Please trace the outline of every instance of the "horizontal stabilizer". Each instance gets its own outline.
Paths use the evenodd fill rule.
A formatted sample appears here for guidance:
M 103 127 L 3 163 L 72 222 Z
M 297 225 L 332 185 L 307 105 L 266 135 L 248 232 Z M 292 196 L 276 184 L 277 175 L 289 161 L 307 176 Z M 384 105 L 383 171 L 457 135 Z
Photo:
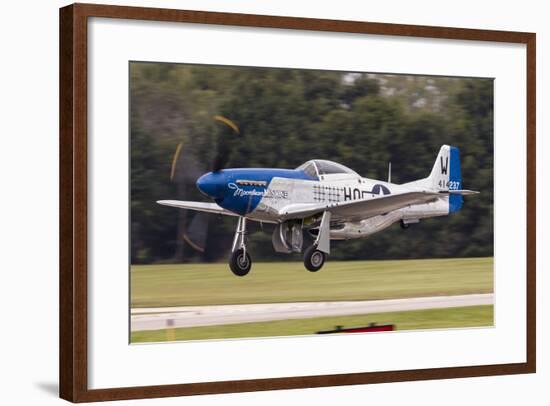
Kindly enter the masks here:
M 480 193 L 479 191 L 475 191 L 471 190 L 462 189 L 460 190 L 456 190 L 440 191 L 440 193 L 444 194 L 457 195 L 461 195 L 461 196 L 478 194 Z

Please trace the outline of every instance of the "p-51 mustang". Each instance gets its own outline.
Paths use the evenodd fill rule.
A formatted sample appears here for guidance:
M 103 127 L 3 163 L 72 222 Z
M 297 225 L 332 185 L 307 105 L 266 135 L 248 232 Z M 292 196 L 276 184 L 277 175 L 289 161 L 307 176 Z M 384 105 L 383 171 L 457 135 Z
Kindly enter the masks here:
M 234 275 L 243 276 L 249 273 L 252 263 L 250 255 L 246 248 L 247 234 L 247 220 L 276 224 L 271 240 L 275 251 L 283 253 L 302 252 L 303 232 L 307 230 L 314 238 L 314 243 L 304 252 L 304 265 L 311 272 L 321 269 L 330 250 L 330 240 L 341 240 L 366 237 L 382 230 L 397 222 L 404 228 L 425 218 L 447 215 L 460 210 L 464 196 L 479 192 L 462 189 L 462 184 L 459 151 L 455 146 L 442 145 L 430 174 L 427 178 L 403 184 L 391 184 L 391 167 L 387 182 L 362 177 L 354 171 L 336 162 L 317 159 L 311 160 L 292 170 L 286 169 L 250 168 L 222 169 L 218 162 L 213 171 L 205 174 L 197 180 L 196 187 L 213 202 L 162 200 L 158 204 L 185 209 L 238 217 L 229 265 Z

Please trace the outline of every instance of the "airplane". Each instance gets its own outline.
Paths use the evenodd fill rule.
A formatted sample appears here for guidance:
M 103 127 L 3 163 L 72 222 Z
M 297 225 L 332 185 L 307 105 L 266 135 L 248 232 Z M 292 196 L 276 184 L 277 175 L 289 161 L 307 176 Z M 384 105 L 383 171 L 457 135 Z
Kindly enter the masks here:
M 366 178 L 340 163 L 321 159 L 312 159 L 294 169 L 264 168 L 223 168 L 223 159 L 216 160 L 212 171 L 201 176 L 196 182 L 196 188 L 212 202 L 159 200 L 159 204 L 184 209 L 237 217 L 238 219 L 229 261 L 230 270 L 237 276 L 246 276 L 251 269 L 252 261 L 246 246 L 247 238 L 247 221 L 276 224 L 271 238 L 274 250 L 281 253 L 302 252 L 304 232 L 308 232 L 315 240 L 304 252 L 304 267 L 314 273 L 322 268 L 330 251 L 330 241 L 369 237 L 399 221 L 403 229 L 426 218 L 449 215 L 461 209 L 464 195 L 472 195 L 480 192 L 462 189 L 462 184 L 459 148 L 444 144 L 440 149 L 432 169 L 428 177 L 403 184 L 391 183 L 391 163 L 387 181 Z M 220 121 L 226 120 L 227 126 L 233 123 L 222 117 Z

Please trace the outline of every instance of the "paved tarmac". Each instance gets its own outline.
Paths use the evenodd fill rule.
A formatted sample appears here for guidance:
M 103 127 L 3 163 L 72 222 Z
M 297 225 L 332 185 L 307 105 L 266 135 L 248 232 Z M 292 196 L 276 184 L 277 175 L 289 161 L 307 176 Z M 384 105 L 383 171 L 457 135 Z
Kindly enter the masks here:
M 493 304 L 493 294 L 470 294 L 468 295 L 426 297 L 384 300 L 356 301 L 280 303 L 227 305 L 193 306 L 154 308 L 132 308 L 131 313 L 131 330 L 136 331 L 164 329 L 168 327 L 175 327 L 179 328 L 268 321 L 319 317 L 334 316 L 343 316 L 376 313 L 441 308 L 446 308 Z

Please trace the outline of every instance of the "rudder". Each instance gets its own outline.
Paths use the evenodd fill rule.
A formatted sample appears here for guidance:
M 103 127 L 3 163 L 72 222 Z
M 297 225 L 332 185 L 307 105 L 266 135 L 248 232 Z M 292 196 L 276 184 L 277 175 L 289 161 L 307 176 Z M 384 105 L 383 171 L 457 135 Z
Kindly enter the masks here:
M 443 145 L 440 150 L 428 179 L 431 188 L 441 191 L 458 190 L 462 190 L 462 182 L 459 148 L 447 145 Z M 461 195 L 457 194 L 451 194 L 449 197 L 449 213 L 459 211 L 462 206 L 463 199 Z

